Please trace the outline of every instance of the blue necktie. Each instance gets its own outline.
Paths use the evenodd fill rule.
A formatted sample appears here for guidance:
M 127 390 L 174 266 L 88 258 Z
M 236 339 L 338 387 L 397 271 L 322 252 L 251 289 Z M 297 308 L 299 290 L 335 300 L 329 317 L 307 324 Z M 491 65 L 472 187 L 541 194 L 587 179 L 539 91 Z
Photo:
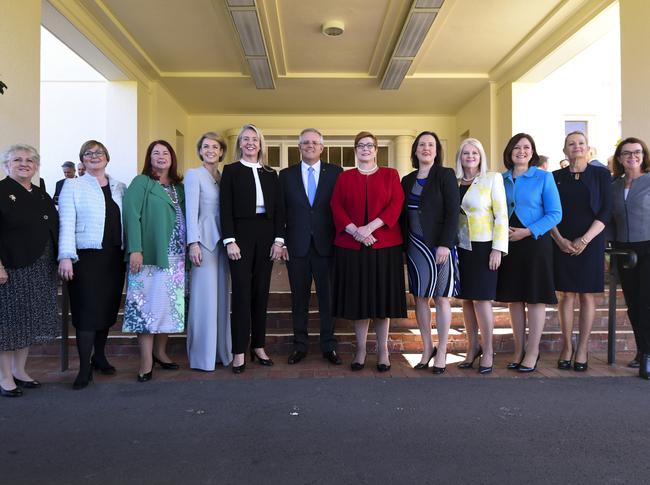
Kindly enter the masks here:
M 316 191 L 316 183 L 314 173 L 314 168 L 309 166 L 308 170 L 307 191 L 308 200 L 312 207 L 314 202 Z

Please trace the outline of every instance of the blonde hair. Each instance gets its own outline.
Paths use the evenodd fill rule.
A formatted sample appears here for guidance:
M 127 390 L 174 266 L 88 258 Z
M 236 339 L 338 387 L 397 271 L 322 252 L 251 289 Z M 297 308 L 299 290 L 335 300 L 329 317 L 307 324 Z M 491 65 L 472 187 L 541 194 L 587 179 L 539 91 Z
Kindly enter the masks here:
M 464 174 L 462 166 L 461 159 L 463 149 L 466 145 L 470 145 L 475 147 L 479 152 L 480 157 L 479 170 L 479 175 L 484 176 L 487 172 L 487 168 L 488 162 L 486 154 L 483 146 L 479 140 L 474 138 L 468 138 L 462 141 L 456 155 L 456 176 L 458 179 L 462 178 Z

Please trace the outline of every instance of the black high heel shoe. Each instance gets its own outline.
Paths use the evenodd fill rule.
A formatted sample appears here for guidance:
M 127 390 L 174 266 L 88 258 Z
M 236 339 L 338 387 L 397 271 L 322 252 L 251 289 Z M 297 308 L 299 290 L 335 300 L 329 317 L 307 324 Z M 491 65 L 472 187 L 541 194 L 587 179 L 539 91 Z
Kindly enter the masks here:
M 581 372 L 587 371 L 588 369 L 588 361 L 586 361 L 583 363 L 575 361 L 574 361 L 573 365 L 574 371 Z
M 92 365 L 84 377 L 80 371 L 72 385 L 74 390 L 80 390 L 86 388 L 89 384 L 89 383 L 93 381 L 93 370 Z
M 244 372 L 246 364 L 244 362 L 242 365 L 238 366 L 232 366 L 232 372 L 235 374 L 240 374 Z
M 153 369 L 153 363 L 150 371 L 146 373 L 137 375 L 137 382 L 141 382 L 141 383 L 149 381 L 152 379 Z
M 479 366 L 480 364 L 480 357 L 482 356 L 483 352 L 482 348 L 480 345 L 477 352 L 471 361 L 469 361 L 461 362 L 457 364 L 457 368 L 462 369 L 466 369 L 473 368 L 473 365 L 476 359 L 479 358 Z
M 254 362 L 256 358 L 257 358 L 260 365 L 265 366 L 273 366 L 274 362 L 269 358 L 270 359 L 264 359 L 260 357 L 255 353 L 254 349 L 251 349 L 250 352 L 251 362 Z
M 178 364 L 174 362 L 164 362 L 159 359 L 154 355 L 152 354 L 153 359 L 153 363 L 156 364 L 160 365 L 161 368 L 165 370 L 177 370 L 180 368 L 179 364 Z M 153 365 L 152 368 L 153 370 Z
M 536 364 L 532 367 L 528 367 L 524 366 L 520 363 L 518 369 L 517 367 L 517 372 L 522 373 L 530 373 L 536 371 L 537 367 L 540 357 L 539 353 L 535 363 Z M 523 358 L 522 361 L 523 363 Z
M 23 395 L 23 391 L 18 387 L 15 388 L 11 390 L 7 390 L 3 388 L 0 385 L 0 396 L 7 397 L 20 397 Z
M 431 354 L 429 358 L 426 363 L 419 363 L 414 366 L 413 369 L 418 370 L 424 370 L 428 369 L 429 364 L 431 360 L 432 359 L 436 356 L 437 352 L 437 347 L 434 346 Z
M 571 368 L 571 362 L 575 354 L 575 350 L 572 344 L 572 350 L 571 355 L 569 360 L 566 360 L 558 359 L 557 364 L 557 368 L 561 370 L 570 370 Z
M 511 362 L 506 365 L 506 368 L 509 370 L 518 370 L 521 364 L 521 363 L 525 357 L 525 352 L 523 352 L 521 360 L 518 362 Z
M 432 365 L 432 372 L 434 375 L 438 375 L 443 374 L 446 370 L 446 366 L 444 367 L 438 367 L 434 365 L 433 367 Z
M 42 387 L 42 384 L 38 381 L 34 380 L 30 381 L 24 381 L 14 377 L 14 380 L 17 386 L 21 388 L 32 389 L 36 389 Z
M 491 366 L 482 366 L 481 363 L 481 359 L 479 359 L 479 366 L 478 373 L 481 374 L 488 374 L 492 372 L 493 370 L 493 365 Z
M 381 373 L 390 371 L 391 367 L 391 365 L 389 364 L 377 364 L 376 369 L 377 367 L 377 371 Z
M 91 358 L 91 365 L 93 369 L 98 370 L 101 374 L 106 375 L 114 375 L 116 372 L 116 368 L 113 366 L 104 358 L 104 362 L 99 363 L 94 354 Z

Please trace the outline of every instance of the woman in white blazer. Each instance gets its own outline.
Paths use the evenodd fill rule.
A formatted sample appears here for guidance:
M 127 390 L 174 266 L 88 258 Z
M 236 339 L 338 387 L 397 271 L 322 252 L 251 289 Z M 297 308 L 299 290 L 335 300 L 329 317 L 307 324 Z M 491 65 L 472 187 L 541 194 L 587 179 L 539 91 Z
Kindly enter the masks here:
M 469 138 L 462 142 L 456 157 L 456 173 L 459 183 L 461 201 L 459 223 L 459 248 L 460 293 L 458 297 L 463 300 L 462 306 L 467 337 L 467 350 L 465 360 L 457 365 L 460 369 L 471 369 L 475 360 L 479 357 L 479 373 L 484 374 L 492 372 L 493 366 L 493 317 L 491 300 L 496 296 L 497 277 L 502 255 L 506 255 L 508 248 L 508 217 L 506 197 L 502 176 L 498 173 L 487 172 L 487 158 L 482 144 L 477 139 Z M 480 328 L 481 343 L 479 343 L 478 332 Z
M 73 384 L 73 389 L 84 389 L 92 380 L 93 367 L 103 374 L 112 375 L 116 370 L 107 360 L 104 350 L 110 328 L 116 321 L 123 289 L 125 271 L 121 221 L 122 201 L 126 186 L 108 175 L 105 170 L 110 159 L 109 152 L 103 144 L 95 140 L 89 140 L 81 146 L 79 157 L 86 167 L 86 173 L 81 177 L 67 180 L 59 196 L 59 245 L 58 249 L 59 273 L 62 279 L 68 282 L 73 326 L 76 330 L 76 341 L 80 359 L 79 372 Z
M 188 171 L 185 177 L 187 241 L 189 247 L 189 257 L 192 264 L 191 275 L 189 312 L 187 331 L 187 349 L 190 368 L 206 371 L 214 371 L 217 361 L 226 366 L 232 361 L 232 348 L 230 322 L 229 281 L 228 259 L 222 244 L 218 244 L 221 238 L 220 209 L 219 197 L 220 191 L 220 173 L 217 166 L 224 158 L 227 148 L 225 140 L 217 133 L 209 132 L 202 135 L 197 142 L 197 153 L 202 162 L 202 166 Z

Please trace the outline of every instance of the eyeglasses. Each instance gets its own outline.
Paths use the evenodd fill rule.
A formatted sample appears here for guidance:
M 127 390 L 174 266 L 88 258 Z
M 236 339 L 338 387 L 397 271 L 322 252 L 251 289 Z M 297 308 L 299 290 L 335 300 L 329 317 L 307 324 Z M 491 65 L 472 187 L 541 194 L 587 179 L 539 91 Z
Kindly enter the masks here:
M 302 141 L 301 140 L 300 145 L 305 146 L 311 146 L 309 145 L 318 146 L 322 144 L 318 141 Z
M 95 151 L 87 151 L 83 153 L 83 156 L 87 158 L 93 158 L 97 157 L 98 158 L 102 157 L 106 155 L 106 152 L 103 150 L 99 150 Z
M 643 150 L 637 150 L 633 151 L 623 151 L 621 152 L 621 156 L 627 158 L 627 157 L 636 156 L 640 156 L 643 154 Z
M 371 143 L 367 143 L 365 144 L 358 144 L 357 143 L 356 148 L 361 150 L 366 149 L 370 150 L 371 149 L 375 148 L 375 144 Z

